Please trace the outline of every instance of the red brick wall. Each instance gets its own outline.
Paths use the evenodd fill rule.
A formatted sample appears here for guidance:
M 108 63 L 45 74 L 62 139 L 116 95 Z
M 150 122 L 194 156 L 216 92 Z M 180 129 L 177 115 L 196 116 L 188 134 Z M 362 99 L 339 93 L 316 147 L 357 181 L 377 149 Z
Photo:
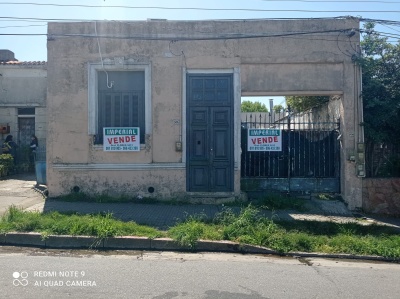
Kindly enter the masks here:
M 400 215 L 400 178 L 369 178 L 367 179 L 363 179 L 363 207 L 364 211 L 372 213 L 380 214 L 395 215 Z

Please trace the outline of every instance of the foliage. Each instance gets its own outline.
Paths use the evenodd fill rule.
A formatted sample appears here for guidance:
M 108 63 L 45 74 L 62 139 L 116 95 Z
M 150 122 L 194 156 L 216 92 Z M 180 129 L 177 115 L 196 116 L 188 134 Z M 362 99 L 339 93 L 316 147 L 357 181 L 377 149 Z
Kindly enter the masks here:
M 29 146 L 21 146 L 17 148 L 17 162 L 20 163 L 29 163 L 30 161 L 30 159 L 31 151 Z
M 268 112 L 268 111 L 267 107 L 263 103 L 256 101 L 254 102 L 246 100 L 247 101 L 242 101 L 241 106 L 241 112 Z
M 259 245 L 266 245 L 266 242 L 271 239 L 273 234 L 279 233 L 279 230 L 272 220 L 262 217 L 261 216 L 258 209 L 250 205 L 250 206 L 242 209 L 239 215 L 235 215 L 229 210 L 221 212 L 221 215 L 217 215 L 216 220 L 216 224 L 224 224 L 222 232 L 224 239 Z
M 284 108 L 283 106 L 279 104 L 280 105 L 275 105 L 273 108 L 273 109 L 275 113 L 280 113 L 284 112 Z
M 365 26 L 365 33 L 364 38 L 361 44 L 362 48 L 362 56 L 358 61 L 362 67 L 362 81 L 364 109 L 364 122 L 366 138 L 371 142 L 376 143 L 400 143 L 400 138 L 398 138 L 400 130 L 400 44 L 395 45 L 388 42 L 386 37 L 381 37 L 378 33 L 374 31 L 374 24 L 368 22 Z
M 305 204 L 305 200 L 300 198 L 292 197 L 287 195 L 276 193 L 271 193 L 267 195 L 254 202 L 255 205 L 263 209 L 272 210 L 283 210 L 287 209 L 301 211 L 305 211 L 306 209 Z
M 0 177 L 2 176 L 6 176 L 10 171 L 13 167 L 13 157 L 9 154 L 1 154 L 0 157 Z
M 363 255 L 376 255 L 394 258 L 400 258 L 400 235 L 393 229 L 376 225 L 365 226 L 354 223 L 343 224 L 330 222 L 308 221 L 284 221 L 276 222 L 261 216 L 258 210 L 251 206 L 244 208 L 238 214 L 229 209 L 225 209 L 215 217 L 213 223 L 207 223 L 201 218 L 191 218 L 170 229 L 168 234 L 182 244 L 194 248 L 198 239 L 222 239 L 269 247 L 281 253 L 297 251 L 306 252 L 345 253 Z
M 124 222 L 114 219 L 110 213 L 102 214 L 97 214 L 81 215 L 77 213 L 66 213 L 52 212 L 48 213 L 30 212 L 23 211 L 15 206 L 11 206 L 6 213 L 0 220 L 0 232 L 14 231 L 25 232 L 33 231 L 38 232 L 45 232 L 46 235 L 52 234 L 57 235 L 81 235 L 94 236 L 101 239 L 114 236 L 131 235 L 139 236 L 158 237 L 164 235 L 159 231 L 150 227 L 139 225 L 133 222 Z
M 301 112 L 306 111 L 312 108 L 320 105 L 329 101 L 329 96 L 287 96 L 285 97 L 287 105 L 290 107 L 292 111 Z
M 196 248 L 197 242 L 200 239 L 215 240 L 220 240 L 222 237 L 220 230 L 217 226 L 205 223 L 203 219 L 199 219 L 198 217 L 189 217 L 188 219 L 181 223 L 176 224 L 175 226 L 170 228 L 168 232 L 168 236 L 172 238 L 182 245 L 194 249 Z
M 214 218 L 212 222 L 201 216 L 192 216 L 170 228 L 167 234 L 154 228 L 140 225 L 133 222 L 124 222 L 114 219 L 110 213 L 90 215 L 80 215 L 76 213 L 61 213 L 57 212 L 43 213 L 23 211 L 13 206 L 9 208 L 6 214 L 0 218 L 0 233 L 12 231 L 28 232 L 33 231 L 42 233 L 43 239 L 51 235 L 85 235 L 94 236 L 102 239 L 114 236 L 125 235 L 145 236 L 152 238 L 168 235 L 183 245 L 195 249 L 198 240 L 229 240 L 247 244 L 265 246 L 282 253 L 297 251 L 308 252 L 343 253 L 362 255 L 374 255 L 400 259 L 400 234 L 392 228 L 375 225 L 360 225 L 356 223 L 340 223 L 313 221 L 273 221 L 263 216 L 258 209 L 250 205 L 237 213 L 230 209 L 225 209 Z
M 385 37 L 381 37 L 378 33 L 374 31 L 374 24 L 368 23 L 364 25 L 365 31 L 364 39 L 361 44 L 362 48 L 362 56 L 356 61 L 362 66 L 362 90 L 364 117 L 364 123 L 366 142 L 366 154 L 367 176 L 376 176 L 381 177 L 396 176 L 400 175 L 400 168 L 396 166 L 399 156 L 392 153 L 391 149 L 400 147 L 400 118 L 400 43 L 394 44 L 389 43 Z

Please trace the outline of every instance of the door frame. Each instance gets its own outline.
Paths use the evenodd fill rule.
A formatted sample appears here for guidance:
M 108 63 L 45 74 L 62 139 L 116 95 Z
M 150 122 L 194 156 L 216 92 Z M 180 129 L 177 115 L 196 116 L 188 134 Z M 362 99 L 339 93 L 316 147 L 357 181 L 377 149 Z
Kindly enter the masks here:
M 240 153 L 241 155 L 240 140 L 241 132 L 240 127 L 241 123 L 240 114 L 241 94 L 240 71 L 240 67 L 221 69 L 188 69 L 184 67 L 182 69 L 182 95 L 181 118 L 182 122 L 180 135 L 182 142 L 182 161 L 185 165 L 185 186 L 187 185 L 186 182 L 187 158 L 186 160 L 187 154 L 186 146 L 187 142 L 186 138 L 187 130 L 187 122 L 186 118 L 187 106 L 187 94 L 186 75 L 191 74 L 203 75 L 210 74 L 233 74 L 233 124 L 234 128 L 233 139 L 234 148 L 233 157 L 233 193 L 240 193 L 240 168 Z M 187 187 L 185 187 L 187 191 Z

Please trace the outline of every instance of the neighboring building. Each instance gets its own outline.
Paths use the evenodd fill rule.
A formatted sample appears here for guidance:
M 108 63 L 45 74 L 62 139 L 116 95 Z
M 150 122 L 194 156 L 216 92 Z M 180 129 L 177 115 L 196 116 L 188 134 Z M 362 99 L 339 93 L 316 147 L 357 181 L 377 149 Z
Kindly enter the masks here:
M 147 196 L 161 198 L 208 198 L 210 203 L 216 198 L 232 198 L 241 196 L 240 183 L 240 145 L 241 131 L 240 96 L 297 95 L 331 95 L 340 97 L 341 132 L 340 167 L 341 194 L 351 209 L 361 207 L 361 180 L 363 164 L 349 159 L 363 140 L 360 98 L 360 72 L 352 59 L 359 44 L 359 20 L 354 18 L 338 19 L 203 21 L 149 21 L 48 23 L 48 89 L 47 184 L 50 196 L 57 196 L 78 190 L 90 194 L 108 193 L 112 195 Z M 108 151 L 103 149 L 104 142 L 121 141 L 103 136 L 103 127 L 140 127 L 140 151 Z
M 8 134 L 12 134 L 16 142 L 20 145 L 29 145 L 31 140 L 30 136 L 34 134 L 39 138 L 39 145 L 44 146 L 46 137 L 46 107 L 47 85 L 47 64 L 44 62 L 22 62 L 15 59 L 13 51 L 8 50 L 0 50 L 0 123 L 2 142 Z

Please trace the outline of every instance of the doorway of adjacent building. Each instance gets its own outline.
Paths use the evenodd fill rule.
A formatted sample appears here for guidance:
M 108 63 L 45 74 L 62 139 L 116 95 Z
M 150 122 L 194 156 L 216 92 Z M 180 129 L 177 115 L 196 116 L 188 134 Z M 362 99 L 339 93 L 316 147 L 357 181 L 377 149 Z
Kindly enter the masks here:
M 35 118 L 33 117 L 19 117 L 18 120 L 18 130 L 19 128 L 18 135 L 18 142 L 20 146 L 29 145 L 31 141 L 31 136 L 35 134 Z
M 232 74 L 187 74 L 187 111 L 186 149 L 187 157 L 187 190 L 190 192 L 228 192 L 233 191 L 234 161 L 234 126 L 233 111 L 234 107 L 233 86 L 233 78 Z

